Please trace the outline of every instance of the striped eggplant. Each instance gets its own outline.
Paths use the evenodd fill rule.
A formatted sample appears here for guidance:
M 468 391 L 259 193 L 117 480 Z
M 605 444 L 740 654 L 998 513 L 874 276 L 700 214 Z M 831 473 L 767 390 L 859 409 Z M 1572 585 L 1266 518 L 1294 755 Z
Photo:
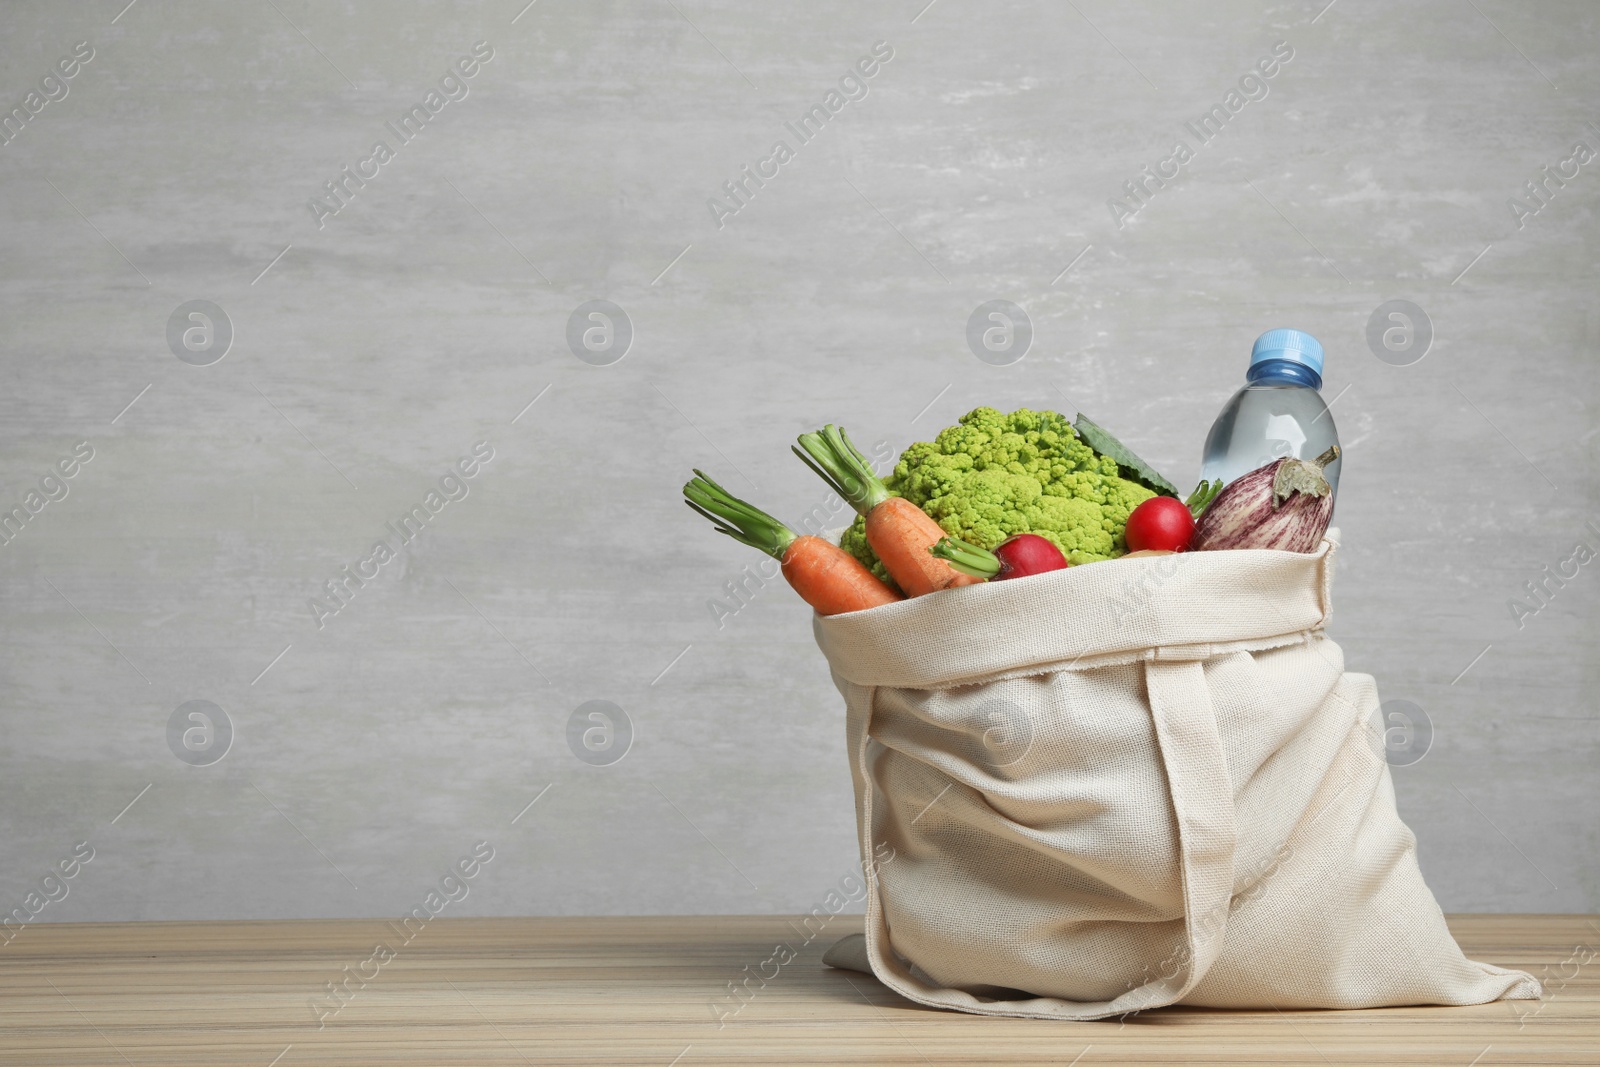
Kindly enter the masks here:
M 1340 450 L 1335 444 L 1310 462 L 1288 457 L 1276 460 L 1240 477 L 1226 485 L 1199 517 L 1190 550 L 1243 549 L 1273 549 L 1309 553 L 1317 547 L 1331 519 L 1334 497 L 1322 469 L 1338 457 Z

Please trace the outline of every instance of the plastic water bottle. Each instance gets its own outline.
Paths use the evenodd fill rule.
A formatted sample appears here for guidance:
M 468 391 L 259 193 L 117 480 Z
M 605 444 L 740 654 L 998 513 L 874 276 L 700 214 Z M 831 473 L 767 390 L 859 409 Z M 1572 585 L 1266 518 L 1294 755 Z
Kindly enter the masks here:
M 1295 329 L 1273 329 L 1261 335 L 1254 344 L 1244 386 L 1226 403 L 1206 438 L 1201 479 L 1227 482 L 1286 455 L 1309 461 L 1339 442 L 1334 420 L 1319 391 L 1324 360 L 1322 345 L 1311 335 Z M 1342 457 L 1329 464 L 1323 472 L 1336 496 Z

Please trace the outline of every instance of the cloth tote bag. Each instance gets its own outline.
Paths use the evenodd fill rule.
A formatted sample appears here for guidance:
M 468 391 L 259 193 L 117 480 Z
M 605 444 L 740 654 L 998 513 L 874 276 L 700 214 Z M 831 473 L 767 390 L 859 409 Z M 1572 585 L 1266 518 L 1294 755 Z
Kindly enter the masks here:
M 828 961 L 865 969 L 915 1003 L 983 1014 L 1082 1020 L 1109 1017 L 1174 1003 L 1229 1008 L 1334 1008 L 1473 1003 L 1540 996 L 1533 976 L 1465 959 L 1420 873 L 1411 832 L 1399 818 L 1381 738 L 1371 724 L 1379 701 L 1372 677 L 1345 671 L 1341 649 L 1325 635 L 1335 542 L 1331 533 L 1314 554 L 1240 549 L 1116 560 L 1018 580 L 976 585 L 814 622 L 816 636 L 847 704 L 847 735 L 867 884 L 865 943 L 836 945 Z

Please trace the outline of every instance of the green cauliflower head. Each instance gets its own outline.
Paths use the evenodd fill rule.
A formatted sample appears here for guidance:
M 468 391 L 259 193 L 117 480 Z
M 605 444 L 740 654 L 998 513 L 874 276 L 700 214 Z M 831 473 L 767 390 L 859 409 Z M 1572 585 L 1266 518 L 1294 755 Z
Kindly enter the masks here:
M 1156 494 L 1138 483 L 1119 477 L 1117 463 L 1085 445 L 1065 417 L 1053 412 L 1022 409 L 1007 414 L 990 407 L 978 407 L 938 434 L 934 441 L 914 443 L 905 450 L 887 483 L 890 489 L 923 508 L 949 534 L 988 549 L 1017 533 L 1035 533 L 1053 542 L 1073 565 L 1118 557 L 1127 551 L 1123 532 L 1131 509 Z M 884 579 L 887 575 L 865 539 L 864 520 L 859 515 L 841 541 L 843 547 Z

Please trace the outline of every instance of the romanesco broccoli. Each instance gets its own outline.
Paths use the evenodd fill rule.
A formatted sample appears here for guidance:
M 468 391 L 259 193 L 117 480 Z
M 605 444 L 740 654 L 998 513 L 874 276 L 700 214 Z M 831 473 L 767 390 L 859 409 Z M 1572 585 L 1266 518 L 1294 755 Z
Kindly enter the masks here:
M 938 434 L 934 442 L 918 442 L 906 448 L 888 481 L 889 488 L 923 508 L 950 535 L 990 550 L 1014 533 L 1035 533 L 1054 543 L 1073 565 L 1117 557 L 1127 552 L 1123 531 L 1131 509 L 1156 493 L 1119 475 L 1117 462 L 1085 445 L 1065 418 L 1054 412 L 1023 409 L 1007 414 L 990 407 L 978 407 Z M 882 577 L 887 575 L 865 539 L 863 518 L 858 517 L 843 537 L 841 545 Z

